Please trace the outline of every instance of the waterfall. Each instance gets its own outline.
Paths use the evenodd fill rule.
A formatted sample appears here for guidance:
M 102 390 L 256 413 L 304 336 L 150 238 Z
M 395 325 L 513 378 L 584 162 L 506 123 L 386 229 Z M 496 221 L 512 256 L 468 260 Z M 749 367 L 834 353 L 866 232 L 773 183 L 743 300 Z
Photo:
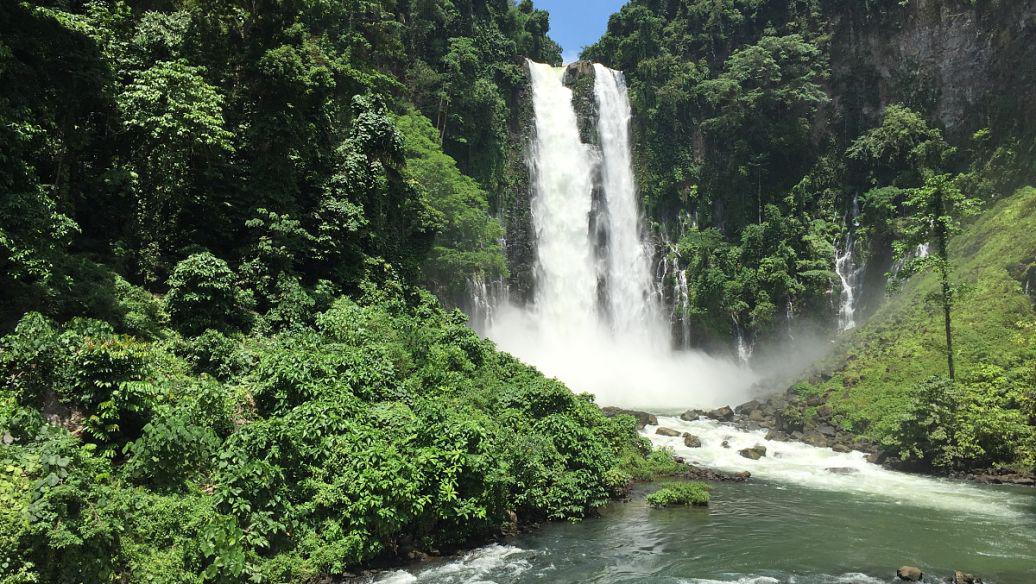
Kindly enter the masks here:
M 754 350 L 754 346 L 747 341 L 746 336 L 743 329 L 738 321 L 734 318 L 734 325 L 737 348 L 738 360 L 744 364 L 748 364 L 751 360 Z
M 535 115 L 535 135 L 530 154 L 530 163 L 533 179 L 532 216 L 536 231 L 537 251 L 535 308 L 541 320 L 571 332 L 583 330 L 595 323 L 597 314 L 597 278 L 589 220 L 592 199 L 594 156 L 589 147 L 581 142 L 575 112 L 572 106 L 572 91 L 562 84 L 563 70 L 540 64 L 530 63 Z
M 847 226 L 847 233 L 843 252 L 839 253 L 836 246 L 835 255 L 835 266 L 836 272 L 840 279 L 842 287 L 840 301 L 838 328 L 840 332 L 845 332 L 855 328 L 857 324 L 855 320 L 857 285 L 863 268 L 857 268 L 855 260 L 855 225 L 859 215 L 859 207 L 858 198 L 854 196 Z
M 598 126 L 603 157 L 602 178 L 607 211 L 606 228 L 609 235 L 607 251 L 607 310 L 612 319 L 614 330 L 623 334 L 639 334 L 645 330 L 644 324 L 657 320 L 653 282 L 650 272 L 650 254 L 643 243 L 639 220 L 639 203 L 632 168 L 632 154 L 629 129 L 631 113 L 625 81 L 621 73 L 595 64 L 595 91 L 600 117 Z
M 894 262 L 890 271 L 888 281 L 893 281 L 897 279 L 902 271 L 911 260 L 918 258 L 923 259 L 930 255 L 930 243 L 921 243 L 913 250 L 909 251 L 902 257 Z
M 501 278 L 488 282 L 483 274 L 477 273 L 468 278 L 467 283 L 470 299 L 466 310 L 473 328 L 477 331 L 485 331 L 493 326 L 496 307 L 499 303 L 500 299 L 506 296 L 506 284 Z
M 686 269 L 680 269 L 677 265 L 674 287 L 674 312 L 680 324 L 680 347 L 686 349 L 691 347 L 691 340 L 690 321 L 688 312 L 690 305 L 688 282 Z
M 730 359 L 718 359 L 693 351 L 676 351 L 672 346 L 671 322 L 660 310 L 659 294 L 651 274 L 652 257 L 643 237 L 639 213 L 639 199 L 633 174 L 630 132 L 630 106 L 622 74 L 600 66 L 594 67 L 598 147 L 581 142 L 572 91 L 564 85 L 564 70 L 530 62 L 535 134 L 529 149 L 528 163 L 532 176 L 531 206 L 536 248 L 535 286 L 529 306 L 506 304 L 495 309 L 486 335 L 504 350 L 579 391 L 593 392 L 602 404 L 651 409 L 725 405 L 746 399 L 756 378 L 751 372 Z M 675 263 L 677 295 L 686 303 L 686 276 Z M 595 208 L 594 178 L 600 176 L 600 184 Z M 596 250 L 595 241 L 604 241 Z

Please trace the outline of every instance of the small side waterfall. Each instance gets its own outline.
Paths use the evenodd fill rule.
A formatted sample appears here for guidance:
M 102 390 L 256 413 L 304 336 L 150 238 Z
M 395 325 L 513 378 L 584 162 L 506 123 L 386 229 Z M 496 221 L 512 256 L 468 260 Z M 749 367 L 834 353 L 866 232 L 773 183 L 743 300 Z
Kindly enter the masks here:
M 734 323 L 735 336 L 737 347 L 737 352 L 739 361 L 744 364 L 748 364 L 751 360 L 754 351 L 754 347 L 747 339 L 744 331 L 739 322 L 735 318 Z
M 680 327 L 680 331 L 679 346 L 684 349 L 689 349 L 691 345 L 690 315 L 688 313 L 690 306 L 690 302 L 687 273 L 687 269 L 680 269 L 677 264 L 674 281 L 674 299 L 673 310 L 678 320 Z
M 530 62 L 536 134 L 529 149 L 529 166 L 533 177 L 532 218 L 536 236 L 536 283 L 531 305 L 521 307 L 505 304 L 494 309 L 486 334 L 502 348 L 579 391 L 592 391 L 603 404 L 652 409 L 697 406 L 714 406 L 746 399 L 756 376 L 736 363 L 692 351 L 675 351 L 672 345 L 671 321 L 663 313 L 651 271 L 651 255 L 644 240 L 639 215 L 639 198 L 634 181 L 630 132 L 631 110 L 622 73 L 597 65 L 593 67 L 598 146 L 582 143 L 571 90 L 564 85 L 564 70 Z M 688 299 L 686 274 L 675 265 L 675 293 L 685 309 Z M 600 176 L 598 196 L 595 207 L 594 176 Z
M 855 257 L 855 233 L 859 212 L 858 198 L 854 196 L 847 224 L 847 233 L 843 249 L 840 253 L 836 246 L 835 255 L 835 270 L 841 281 L 841 290 L 838 327 L 839 332 L 845 332 L 855 328 L 857 324 L 855 319 L 858 282 L 864 268 L 857 267 Z

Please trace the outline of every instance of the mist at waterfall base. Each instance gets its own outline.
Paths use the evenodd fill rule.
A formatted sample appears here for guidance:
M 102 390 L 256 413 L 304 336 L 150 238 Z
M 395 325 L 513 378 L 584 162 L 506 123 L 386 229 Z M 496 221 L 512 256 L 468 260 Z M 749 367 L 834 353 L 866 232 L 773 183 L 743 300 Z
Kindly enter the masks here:
M 533 182 L 532 217 L 536 235 L 536 284 L 533 302 L 521 307 L 504 302 L 494 308 L 482 331 L 508 352 L 579 391 L 593 393 L 600 404 L 665 412 L 691 407 L 708 407 L 747 401 L 758 376 L 733 358 L 717 358 L 697 351 L 673 349 L 668 317 L 663 314 L 651 270 L 651 254 L 642 237 L 629 136 L 630 107 L 622 74 L 595 64 L 594 94 L 598 111 L 599 146 L 586 145 L 581 139 L 571 90 L 563 83 L 564 70 L 530 62 L 536 133 L 528 157 Z M 598 187 L 597 209 L 593 197 Z

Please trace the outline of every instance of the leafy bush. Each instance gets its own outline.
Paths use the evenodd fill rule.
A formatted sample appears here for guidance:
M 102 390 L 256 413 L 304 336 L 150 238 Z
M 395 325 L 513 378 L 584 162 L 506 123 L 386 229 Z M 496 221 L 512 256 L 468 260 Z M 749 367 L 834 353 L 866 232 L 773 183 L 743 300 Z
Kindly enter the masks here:
M 672 506 L 707 506 L 710 498 L 710 489 L 707 484 L 698 482 L 682 482 L 680 483 L 670 483 L 651 493 L 646 498 L 649 504 L 656 508 L 662 508 Z
M 193 424 L 182 416 L 169 415 L 153 418 L 143 429 L 141 437 L 126 446 L 129 457 L 123 469 L 127 476 L 158 488 L 180 489 L 188 482 L 205 475 L 209 469 L 220 443 L 216 434 L 211 428 Z
M 192 367 L 193 371 L 198 374 L 209 374 L 217 379 L 224 380 L 228 379 L 239 372 L 243 366 L 242 357 L 239 352 L 239 343 L 230 337 L 216 330 L 209 329 L 196 337 L 184 339 L 182 344 L 178 349 Z
M 207 329 L 227 330 L 240 327 L 243 321 L 242 293 L 238 287 L 235 274 L 225 261 L 207 252 L 192 255 L 177 264 L 168 281 L 169 290 L 165 300 L 173 326 L 185 335 L 197 336 Z
M 47 520 L 28 538 L 0 539 L 27 574 L 42 574 L 57 582 L 74 580 L 70 566 L 82 564 L 82 580 L 151 578 L 160 582 L 261 580 L 300 581 L 322 575 L 336 575 L 407 548 L 451 550 L 513 527 L 515 520 L 577 519 L 627 491 L 630 482 L 674 464 L 664 452 L 652 454 L 629 418 L 606 418 L 588 395 L 579 395 L 494 348 L 468 328 L 463 314 L 443 311 L 431 296 L 370 289 L 362 303 L 341 298 L 326 311 L 273 336 L 231 336 L 210 329 L 196 337 L 142 342 L 96 321 L 78 320 L 61 327 L 32 314 L 2 341 L 5 394 L 0 394 L 0 421 L 10 425 L 23 472 L 0 489 L 0 495 L 32 509 L 35 485 L 58 488 L 44 500 Z M 38 438 L 43 422 L 37 409 L 48 399 L 66 408 L 66 425 L 84 430 L 79 439 L 62 430 Z M 77 561 L 59 567 L 55 550 Z M 64 540 L 38 539 L 44 532 Z
M 918 386 L 897 429 L 883 441 L 882 445 L 905 462 L 922 468 L 959 469 L 1014 461 L 1017 454 L 1016 445 L 1025 441 L 1031 431 L 1024 413 L 1017 408 L 1022 399 L 1002 373 L 994 368 L 986 368 L 984 379 L 963 383 L 953 383 L 942 377 L 930 378 Z

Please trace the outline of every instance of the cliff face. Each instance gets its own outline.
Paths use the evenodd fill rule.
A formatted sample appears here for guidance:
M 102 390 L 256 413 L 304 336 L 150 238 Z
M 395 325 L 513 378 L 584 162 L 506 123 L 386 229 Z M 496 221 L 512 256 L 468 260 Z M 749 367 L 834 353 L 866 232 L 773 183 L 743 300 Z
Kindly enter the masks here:
M 872 127 L 885 105 L 899 102 L 926 113 L 956 142 L 987 126 L 1001 134 L 1032 134 L 1036 126 L 1036 93 L 1032 89 L 1036 80 L 1036 0 L 1023 0 L 966 2 L 958 0 L 915 0 L 904 6 L 897 6 L 878 18 L 860 2 L 839 2 L 829 13 L 831 28 L 831 95 L 834 107 L 842 113 L 850 126 Z M 846 127 L 852 135 L 858 128 Z
M 534 114 L 530 74 L 527 62 L 522 66 L 526 82 L 519 85 L 511 98 L 513 116 L 509 119 L 509 142 L 507 150 L 507 161 L 509 181 L 504 192 L 497 212 L 505 229 L 505 250 L 509 273 L 507 287 L 512 300 L 520 304 L 531 300 L 534 286 L 535 252 L 535 235 L 530 202 L 532 179 L 528 164 L 528 151 L 534 132 Z
M 829 51 L 831 73 L 827 90 L 831 99 L 829 108 L 819 116 L 818 130 L 832 133 L 835 141 L 849 140 L 879 123 L 883 111 L 889 104 L 900 103 L 925 114 L 934 125 L 942 128 L 949 142 L 966 148 L 974 132 L 988 127 L 994 145 L 1015 137 L 1030 145 L 1036 132 L 1036 26 L 1036 0 L 976 3 L 958 1 L 916 0 L 878 15 L 859 3 L 837 3 L 826 15 L 831 36 Z M 893 261 L 888 241 L 871 241 L 859 308 L 866 315 L 883 303 L 885 274 Z M 831 120 L 838 120 L 832 128 L 825 125 Z

